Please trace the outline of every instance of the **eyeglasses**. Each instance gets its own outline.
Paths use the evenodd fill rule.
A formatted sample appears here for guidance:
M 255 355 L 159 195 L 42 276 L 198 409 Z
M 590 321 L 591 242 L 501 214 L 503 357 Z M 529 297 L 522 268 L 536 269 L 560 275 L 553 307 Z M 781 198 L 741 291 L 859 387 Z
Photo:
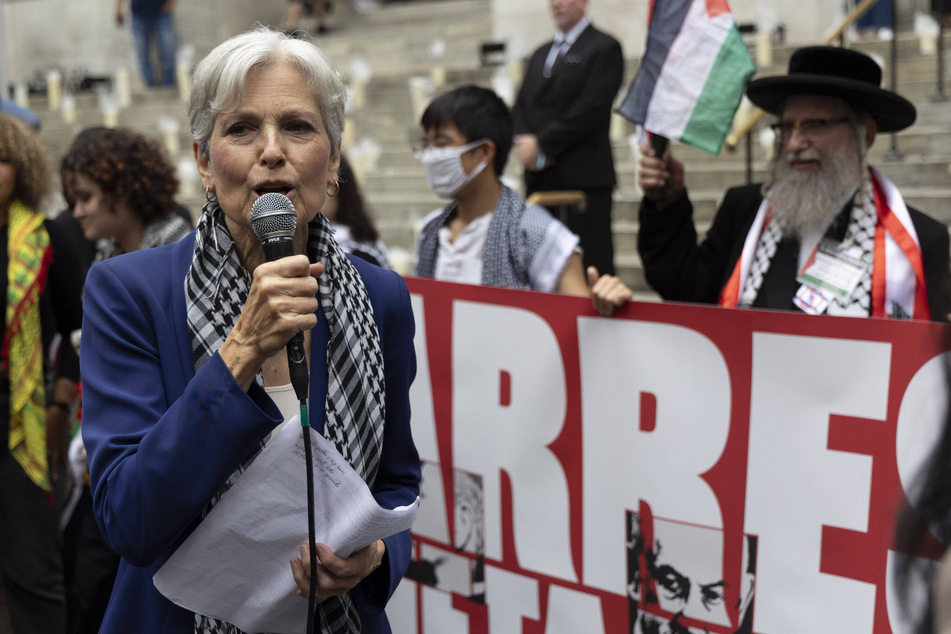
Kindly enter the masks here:
M 783 140 L 787 140 L 791 137 L 793 130 L 798 130 L 801 136 L 805 138 L 811 139 L 820 137 L 826 134 L 832 126 L 849 122 L 849 117 L 842 117 L 833 119 L 809 119 L 798 122 L 790 122 L 786 121 L 773 124 L 770 127 L 777 136 Z

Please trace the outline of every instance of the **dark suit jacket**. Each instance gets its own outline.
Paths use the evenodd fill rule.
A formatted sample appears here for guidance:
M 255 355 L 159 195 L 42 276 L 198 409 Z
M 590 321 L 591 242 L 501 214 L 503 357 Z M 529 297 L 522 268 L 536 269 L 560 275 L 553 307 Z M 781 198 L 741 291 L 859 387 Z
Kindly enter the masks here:
M 721 292 L 733 271 L 762 200 L 761 185 L 755 184 L 728 189 L 705 239 L 698 246 L 696 230 L 692 218 L 693 207 L 686 194 L 666 208 L 659 210 L 646 198 L 642 202 L 639 213 L 638 250 L 642 260 L 647 281 L 665 300 L 717 303 Z M 951 261 L 948 231 L 945 225 L 914 209 L 908 208 L 921 248 L 931 320 L 944 321 L 951 307 Z M 775 305 L 764 306 L 775 309 L 791 309 L 791 295 Z
M 537 135 L 541 149 L 555 164 L 539 172 L 525 172 L 526 184 L 529 190 L 613 187 L 616 181 L 609 137 L 611 109 L 621 84 L 623 72 L 623 57 L 621 47 L 617 40 L 589 25 L 561 59 L 555 62 L 550 78 L 543 77 L 544 64 L 553 43 L 549 42 L 535 51 L 528 63 L 523 81 L 513 111 L 516 134 L 530 133 Z

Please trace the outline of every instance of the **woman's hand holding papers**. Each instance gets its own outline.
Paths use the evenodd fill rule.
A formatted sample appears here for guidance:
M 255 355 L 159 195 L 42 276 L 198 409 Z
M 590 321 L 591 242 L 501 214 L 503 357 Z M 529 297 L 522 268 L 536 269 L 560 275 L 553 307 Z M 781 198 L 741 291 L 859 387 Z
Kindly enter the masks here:
M 381 539 L 356 552 L 346 559 L 338 557 L 325 544 L 316 544 L 318 562 L 316 600 L 319 603 L 331 596 L 339 596 L 345 594 L 380 566 L 385 552 L 385 544 Z M 298 586 L 297 595 L 304 597 L 308 596 L 311 583 L 309 546 L 305 543 L 300 546 L 300 557 L 294 557 L 290 560 L 293 576 Z

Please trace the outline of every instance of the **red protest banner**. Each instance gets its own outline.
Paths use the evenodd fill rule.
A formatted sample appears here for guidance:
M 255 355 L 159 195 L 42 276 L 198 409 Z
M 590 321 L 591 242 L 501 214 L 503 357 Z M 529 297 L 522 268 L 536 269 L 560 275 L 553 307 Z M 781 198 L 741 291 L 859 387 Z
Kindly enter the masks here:
M 415 561 L 387 610 L 395 632 L 565 632 L 757 632 L 900 632 L 888 571 L 898 554 L 890 548 L 895 515 L 913 476 L 944 423 L 951 328 L 930 323 L 841 318 L 687 305 L 631 303 L 610 319 L 598 317 L 586 299 L 408 279 L 417 321 L 418 375 L 412 391 L 414 437 L 424 463 L 420 514 L 414 529 Z

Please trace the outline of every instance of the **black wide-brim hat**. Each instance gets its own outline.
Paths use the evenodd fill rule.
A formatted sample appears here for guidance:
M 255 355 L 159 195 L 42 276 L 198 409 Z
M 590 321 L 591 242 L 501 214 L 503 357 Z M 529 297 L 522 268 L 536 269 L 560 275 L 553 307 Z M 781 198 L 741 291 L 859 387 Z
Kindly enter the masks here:
M 875 120 L 879 132 L 895 132 L 911 126 L 916 118 L 916 109 L 911 102 L 897 94 L 881 88 L 882 71 L 879 65 L 870 57 L 857 51 L 837 47 L 813 46 L 799 49 L 790 58 L 788 75 L 762 78 L 751 81 L 747 88 L 747 95 L 755 105 L 772 114 L 781 115 L 787 98 L 792 95 L 812 94 L 838 97 L 867 112 Z

